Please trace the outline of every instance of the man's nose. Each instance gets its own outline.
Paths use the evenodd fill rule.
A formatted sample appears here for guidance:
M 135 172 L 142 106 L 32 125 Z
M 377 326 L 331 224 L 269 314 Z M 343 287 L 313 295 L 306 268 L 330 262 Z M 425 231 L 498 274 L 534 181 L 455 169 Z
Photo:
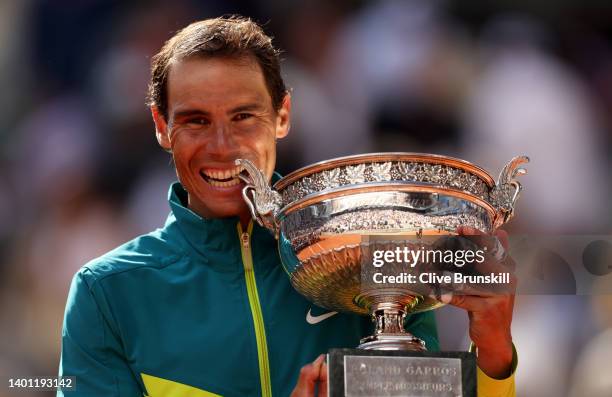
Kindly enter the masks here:
M 231 129 L 226 125 L 222 123 L 218 123 L 215 127 L 212 139 L 209 142 L 208 146 L 208 150 L 210 154 L 225 154 L 230 153 L 238 148 L 235 138 L 231 132 Z

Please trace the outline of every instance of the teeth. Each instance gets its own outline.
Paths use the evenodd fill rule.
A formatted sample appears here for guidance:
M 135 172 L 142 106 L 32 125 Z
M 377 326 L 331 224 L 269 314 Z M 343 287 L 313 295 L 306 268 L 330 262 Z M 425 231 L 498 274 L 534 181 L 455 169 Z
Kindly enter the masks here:
M 238 166 L 233 168 L 224 170 L 202 170 L 202 173 L 208 177 L 214 179 L 207 179 L 207 182 L 211 185 L 215 187 L 229 187 L 237 185 L 241 182 L 237 175 L 245 169 L 241 166 Z M 228 181 L 219 181 L 219 179 L 228 179 L 233 178 Z
M 207 176 L 216 179 L 227 179 L 231 177 L 236 177 L 239 173 L 243 171 L 244 168 L 241 166 L 237 166 L 231 169 L 221 170 L 203 170 L 202 172 Z
M 208 183 L 209 183 L 213 186 L 218 187 L 229 187 L 237 185 L 241 182 L 240 181 L 238 178 L 234 178 L 229 181 L 225 182 L 222 182 L 214 180 L 209 180 Z

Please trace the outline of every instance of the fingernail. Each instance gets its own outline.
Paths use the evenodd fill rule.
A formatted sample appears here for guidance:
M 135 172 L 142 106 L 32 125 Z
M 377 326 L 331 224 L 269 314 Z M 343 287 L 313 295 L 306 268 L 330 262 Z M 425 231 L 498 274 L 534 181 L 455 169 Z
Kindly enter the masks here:
M 451 302 L 452 298 L 453 295 L 449 293 L 445 293 L 440 296 L 440 301 L 445 304 L 449 304 Z
M 325 355 L 323 354 L 322 354 L 317 357 L 317 358 L 314 362 L 314 364 L 318 364 L 317 365 L 321 363 L 324 359 Z

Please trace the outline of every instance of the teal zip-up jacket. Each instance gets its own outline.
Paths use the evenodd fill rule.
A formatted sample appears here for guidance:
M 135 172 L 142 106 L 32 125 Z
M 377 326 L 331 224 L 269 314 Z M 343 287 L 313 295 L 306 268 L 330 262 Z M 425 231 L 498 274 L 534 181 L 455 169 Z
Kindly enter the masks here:
M 157 397 L 250 396 L 289 396 L 297 381 L 300 368 L 333 347 L 356 347 L 361 338 L 373 331 L 369 318 L 349 314 L 323 315 L 329 312 L 313 305 L 293 289 L 280 263 L 276 242 L 268 231 L 250 223 L 248 230 L 242 230 L 238 218 L 204 219 L 186 208 L 187 196 L 181 185 L 176 183 L 171 187 L 169 197 L 171 212 L 163 228 L 139 237 L 88 263 L 75 275 L 70 290 L 63 324 L 60 375 L 76 377 L 76 391 L 66 392 L 66 396 L 108 397 L 141 396 Z M 411 332 L 425 340 L 430 350 L 438 350 L 438 343 L 433 312 L 410 316 L 406 325 Z M 312 324 L 306 321 L 307 315 L 314 318 L 322 321 Z

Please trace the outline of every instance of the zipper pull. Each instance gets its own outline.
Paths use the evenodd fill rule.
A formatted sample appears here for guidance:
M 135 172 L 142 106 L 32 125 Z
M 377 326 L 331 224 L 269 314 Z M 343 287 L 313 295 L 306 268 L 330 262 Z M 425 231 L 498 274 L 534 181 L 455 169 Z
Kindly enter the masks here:
M 250 240 L 249 242 L 250 238 L 249 233 L 245 232 L 244 231 L 241 235 L 241 242 L 244 248 L 249 248 Z

